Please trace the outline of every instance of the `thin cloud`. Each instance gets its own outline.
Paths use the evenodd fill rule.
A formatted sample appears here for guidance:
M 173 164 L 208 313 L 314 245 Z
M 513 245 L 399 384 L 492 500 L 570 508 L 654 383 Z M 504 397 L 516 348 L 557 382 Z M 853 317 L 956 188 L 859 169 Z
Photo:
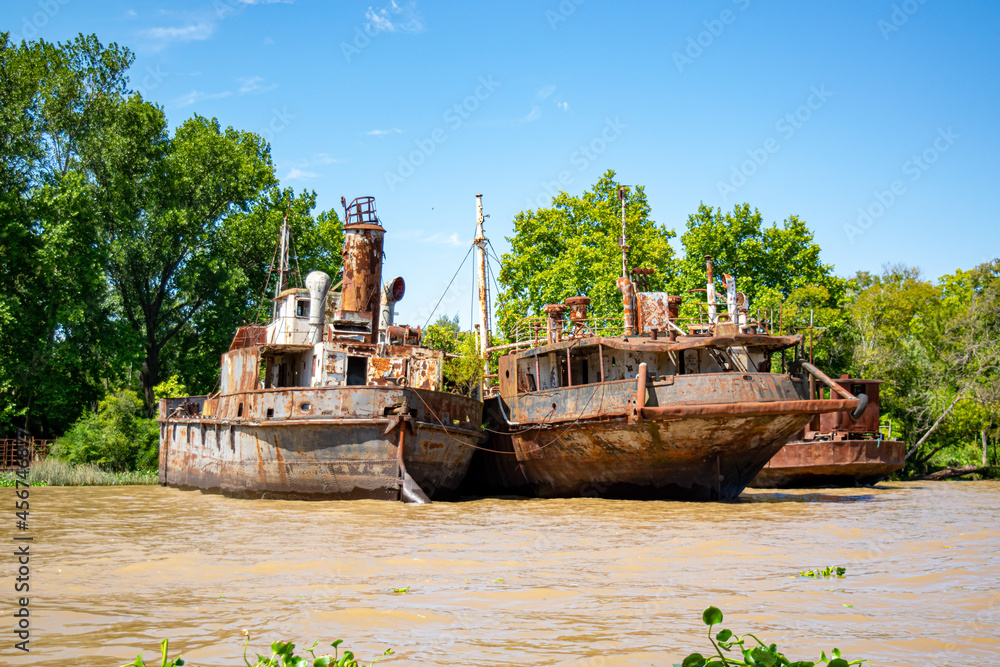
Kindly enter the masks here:
M 559 109 L 565 112 L 568 111 L 569 106 L 567 102 L 557 102 L 556 105 Z
M 424 27 L 423 20 L 416 9 L 416 2 L 412 0 L 399 5 L 395 0 L 391 0 L 389 4 L 377 9 L 370 6 L 365 14 L 368 21 L 366 26 L 370 31 L 379 32 L 401 32 L 415 34 L 423 31 Z
M 541 117 L 541 110 L 538 104 L 533 104 L 530 112 L 525 116 L 518 119 L 518 122 L 523 123 L 533 122 L 539 120 Z
M 286 176 L 281 180 L 299 180 L 313 178 L 319 176 L 316 173 L 293 167 Z
M 238 80 L 240 83 L 239 94 L 242 95 L 250 93 L 259 94 L 272 90 L 278 87 L 277 83 L 267 85 L 263 85 L 264 79 L 258 76 L 253 77 L 239 78 Z
M 207 93 L 193 89 L 192 91 L 173 100 L 170 106 L 173 108 L 182 108 L 204 100 L 209 100 L 222 99 L 232 95 L 232 91 L 225 91 L 217 93 Z
M 140 31 L 140 35 L 152 40 L 160 42 L 160 48 L 174 42 L 202 41 L 208 39 L 214 33 L 216 26 L 211 22 L 202 20 L 183 26 L 175 26 L 155 27 Z
M 551 84 L 545 86 L 537 92 L 537 99 L 542 100 L 546 99 L 554 93 L 556 89 L 556 86 Z
M 326 153 L 317 153 L 310 162 L 310 164 L 317 165 L 328 165 L 342 163 L 346 160 L 336 158 Z
M 383 137 L 392 134 L 399 134 L 403 132 L 397 128 L 389 128 L 387 129 L 376 129 L 366 132 L 367 135 Z

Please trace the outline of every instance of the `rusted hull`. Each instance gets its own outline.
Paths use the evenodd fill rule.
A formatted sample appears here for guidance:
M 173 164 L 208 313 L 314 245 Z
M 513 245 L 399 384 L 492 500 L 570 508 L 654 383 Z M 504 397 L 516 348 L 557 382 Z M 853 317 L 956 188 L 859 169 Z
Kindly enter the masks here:
M 593 496 L 624 499 L 721 500 L 736 498 L 752 478 L 781 447 L 786 440 L 808 422 L 809 415 L 792 414 L 737 417 L 697 417 L 666 421 L 647 421 L 631 424 L 623 419 L 576 424 L 541 430 L 529 430 L 509 436 L 516 456 L 518 469 L 533 494 L 542 497 Z M 512 472 L 509 477 L 517 481 L 517 472 Z
M 492 429 L 486 447 L 495 452 L 475 454 L 464 492 L 485 494 L 512 493 L 552 497 L 594 496 L 633 499 L 714 500 L 734 499 L 793 435 L 803 429 L 814 415 L 837 409 L 852 409 L 857 403 L 805 400 L 805 387 L 788 376 L 768 373 L 739 374 L 708 374 L 668 377 L 650 381 L 637 397 L 637 381 L 623 380 L 543 391 L 487 401 L 486 414 Z
M 399 463 L 400 433 L 402 429 L 403 463 L 407 472 L 432 500 L 452 497 L 466 473 L 473 449 L 480 437 L 481 403 L 447 393 L 396 387 L 351 387 L 264 390 L 224 396 L 192 417 L 160 415 L 160 484 L 218 491 L 234 496 L 309 499 L 399 499 L 402 474 Z
M 899 441 L 869 440 L 815 441 L 800 441 L 787 443 L 751 482 L 750 486 L 757 488 L 806 488 L 820 486 L 842 486 L 849 487 L 870 485 L 882 480 L 888 475 L 902 468 L 905 462 L 905 444 Z

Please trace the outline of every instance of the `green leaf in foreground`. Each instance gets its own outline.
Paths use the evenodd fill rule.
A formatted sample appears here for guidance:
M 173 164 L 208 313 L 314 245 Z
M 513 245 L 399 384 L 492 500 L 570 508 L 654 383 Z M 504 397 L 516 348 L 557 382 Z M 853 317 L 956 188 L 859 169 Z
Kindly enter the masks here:
M 761 667 L 815 667 L 820 664 L 829 667 L 848 667 L 865 664 L 872 667 L 872 663 L 866 659 L 850 661 L 842 657 L 839 649 L 833 649 L 831 657 L 827 658 L 826 653 L 822 652 L 818 661 L 792 661 L 780 652 L 776 643 L 766 644 L 751 633 L 736 636 L 731 630 L 722 629 L 712 638 L 711 627 L 723 621 L 723 613 L 718 607 L 710 606 L 702 613 L 702 620 L 709 628 L 709 640 L 716 653 L 708 658 L 698 652 L 689 654 L 678 667 L 745 667 L 751 665 Z M 832 572 L 837 572 L 831 568 L 826 568 Z

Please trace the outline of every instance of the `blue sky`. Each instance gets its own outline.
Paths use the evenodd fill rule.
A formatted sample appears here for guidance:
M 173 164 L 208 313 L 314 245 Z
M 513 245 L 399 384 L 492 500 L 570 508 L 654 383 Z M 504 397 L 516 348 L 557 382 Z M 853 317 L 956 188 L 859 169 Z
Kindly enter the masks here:
M 317 191 L 321 208 L 339 207 L 340 196 L 374 195 L 387 233 L 385 274 L 405 276 L 408 289 L 396 320 L 421 326 L 465 255 L 475 227 L 475 193 L 484 194 L 488 235 L 501 253 L 517 212 L 547 204 L 554 191 L 583 192 L 611 167 L 627 185 L 645 185 L 655 221 L 679 233 L 700 202 L 728 209 L 746 200 L 772 222 L 796 213 L 814 230 L 825 259 L 843 276 L 897 262 L 919 266 L 932 278 L 1000 256 L 1000 220 L 988 196 L 998 191 L 1000 80 L 1000 3 L 929 0 L 849 0 L 821 3 L 726 0 L 651 3 L 572 0 L 486 2 L 263 0 L 183 0 L 170 2 L 35 0 L 6 2 L 0 8 L 0 26 L 17 37 L 63 41 L 82 31 L 128 46 L 136 53 L 131 85 L 164 108 L 174 126 L 196 113 L 267 136 L 282 184 Z M 468 263 L 440 309 L 469 323 L 472 266 Z

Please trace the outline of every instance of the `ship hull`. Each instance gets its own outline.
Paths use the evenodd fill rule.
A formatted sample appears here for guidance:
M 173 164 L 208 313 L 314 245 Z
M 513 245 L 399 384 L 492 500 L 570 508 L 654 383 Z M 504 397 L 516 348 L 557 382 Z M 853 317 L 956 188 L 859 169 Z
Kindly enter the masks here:
M 188 417 L 168 404 L 160 419 L 160 483 L 169 486 L 217 491 L 233 496 L 323 500 L 334 499 L 399 499 L 404 470 L 432 500 L 452 498 L 468 468 L 473 450 L 480 438 L 481 404 L 468 398 L 440 392 L 397 387 L 359 387 L 353 386 L 252 391 L 220 397 L 217 404 L 201 405 Z
M 750 483 L 751 488 L 805 488 L 825 486 L 839 486 L 844 487 L 869 486 L 880 481 L 890 474 L 901 469 L 905 463 L 905 444 L 899 441 L 869 439 L 865 440 L 819 441 L 803 441 L 791 442 L 784 446 Z
M 641 412 L 635 409 L 636 382 L 626 381 L 540 392 L 510 399 L 494 398 L 487 401 L 487 420 L 492 431 L 486 446 L 492 452 L 475 454 L 465 490 L 470 493 L 500 494 L 509 493 L 549 497 L 597 496 L 610 498 L 708 501 L 735 499 L 787 440 L 806 426 L 814 414 L 832 411 L 835 401 L 804 401 L 805 390 L 788 377 L 775 374 L 749 374 L 741 376 L 683 376 L 649 384 Z M 546 415 L 543 425 L 520 420 L 516 416 Z
M 756 473 L 782 446 L 786 440 L 808 422 L 809 416 L 786 415 L 742 418 L 697 418 L 630 424 L 624 419 L 526 431 L 509 437 L 523 482 L 520 488 L 507 488 L 542 497 L 601 497 L 610 498 L 709 501 L 736 499 Z M 517 470 L 506 475 L 517 480 Z

